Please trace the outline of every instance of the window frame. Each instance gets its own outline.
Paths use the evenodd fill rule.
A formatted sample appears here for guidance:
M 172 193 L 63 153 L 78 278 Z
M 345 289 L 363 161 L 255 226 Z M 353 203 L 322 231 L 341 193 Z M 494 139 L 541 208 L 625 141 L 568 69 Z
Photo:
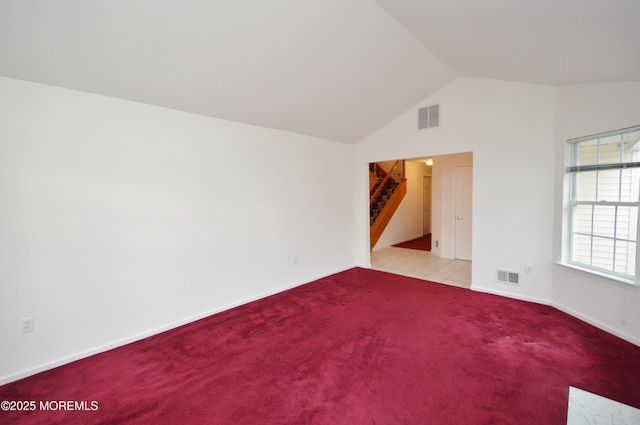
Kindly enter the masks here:
M 640 227 L 640 195 L 635 201 L 621 201 L 623 177 L 622 172 L 627 169 L 640 169 L 640 161 L 634 161 L 624 162 L 624 147 L 620 146 L 620 157 L 618 162 L 613 163 L 609 162 L 601 163 L 600 150 L 600 140 L 619 135 L 622 141 L 624 134 L 640 131 L 640 125 L 568 140 L 570 164 L 566 169 L 567 181 L 569 185 L 568 198 L 567 223 L 569 228 L 565 231 L 567 246 L 567 254 L 564 263 L 568 266 L 601 276 L 636 285 L 640 265 L 638 260 L 639 248 L 638 250 Z M 619 194 L 617 201 L 605 200 L 598 200 L 599 181 L 600 171 L 619 170 L 620 172 L 617 179 Z M 618 241 L 635 244 L 634 255 L 635 253 L 633 275 L 614 271 L 616 267 L 616 246 Z M 626 239 L 618 236 L 618 207 L 636 208 L 635 227 L 635 239 Z M 612 236 L 598 234 L 593 230 L 597 221 L 594 215 L 598 206 L 615 208 L 613 230 Z M 594 265 L 594 238 L 612 241 L 611 270 Z M 586 200 L 578 199 L 577 193 L 578 187 L 578 178 L 582 172 L 596 172 L 595 195 L 593 200 Z M 579 165 L 579 143 L 596 141 L 596 164 Z M 575 260 L 575 255 L 576 244 L 574 239 L 576 235 L 582 235 L 590 238 L 589 254 L 589 264 Z M 578 214 L 578 206 L 587 206 L 591 208 L 590 229 L 588 233 L 577 230 Z

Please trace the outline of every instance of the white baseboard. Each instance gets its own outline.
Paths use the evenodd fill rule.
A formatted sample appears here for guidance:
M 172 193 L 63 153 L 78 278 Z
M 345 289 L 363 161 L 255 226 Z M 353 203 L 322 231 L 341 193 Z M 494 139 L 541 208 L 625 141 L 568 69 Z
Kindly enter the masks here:
M 640 347 L 640 340 L 629 335 L 622 331 L 618 329 L 613 328 L 587 316 L 577 312 L 567 307 L 560 304 L 555 303 L 551 303 L 550 305 L 565 313 L 577 318 L 593 326 L 613 335 L 633 344 Z
M 544 305 L 550 305 L 549 300 L 544 299 L 535 297 L 525 296 L 519 294 L 515 294 L 511 292 L 500 291 L 495 289 L 491 288 L 480 287 L 472 284 L 473 285 L 469 288 L 474 291 L 496 295 L 501 296 L 508 298 L 531 302 Z
M 533 297 L 523 296 L 516 294 L 499 291 L 492 289 L 474 286 L 470 288 L 475 291 L 497 295 L 519 300 L 532 302 L 544 305 L 548 305 L 604 331 L 622 339 L 635 345 L 640 347 L 640 340 L 629 335 L 619 330 L 604 324 L 590 317 L 580 313 L 565 306 L 548 300 Z
M 13 373 L 0 377 L 0 386 L 12 382 L 79 360 L 129 344 L 160 333 L 179 327 L 227 310 L 295 288 L 332 275 L 338 273 L 351 269 L 358 266 L 349 266 L 326 274 L 290 284 L 271 291 L 211 310 L 176 321 L 102 345 L 78 352 Z
M 16 381 L 75 361 L 138 341 L 143 339 L 196 321 L 251 302 L 271 296 L 356 267 L 370 268 L 371 265 L 360 264 L 340 269 L 325 274 L 284 286 L 272 291 L 266 292 L 257 296 L 248 298 L 238 302 L 192 316 L 143 332 L 86 350 L 75 353 L 13 373 L 0 377 L 0 385 Z M 640 340 L 591 318 L 560 304 L 550 302 L 539 298 L 519 295 L 476 286 L 470 288 L 475 291 L 551 306 L 561 311 L 631 343 L 640 347 Z

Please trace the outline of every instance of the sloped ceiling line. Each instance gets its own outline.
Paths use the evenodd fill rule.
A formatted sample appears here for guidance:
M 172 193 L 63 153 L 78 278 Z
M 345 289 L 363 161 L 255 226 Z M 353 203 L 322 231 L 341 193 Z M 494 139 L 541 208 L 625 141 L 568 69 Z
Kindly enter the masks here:
M 607 81 L 640 80 L 640 57 L 633 49 L 640 36 L 640 27 L 633 20 L 640 12 L 640 2 L 633 0 L 528 0 L 517 2 L 506 0 L 420 0 L 324 0 L 320 2 L 293 0 L 221 0 L 206 2 L 195 0 L 119 0 L 88 2 L 75 0 L 39 1 L 7 0 L 0 2 L 0 75 L 120 98 L 347 143 L 359 141 L 457 77 L 468 76 L 525 81 L 543 84 L 572 84 Z

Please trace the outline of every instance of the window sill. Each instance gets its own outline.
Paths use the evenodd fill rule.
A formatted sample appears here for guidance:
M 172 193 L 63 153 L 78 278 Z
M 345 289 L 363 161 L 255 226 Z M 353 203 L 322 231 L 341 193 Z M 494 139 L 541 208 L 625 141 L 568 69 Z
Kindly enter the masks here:
M 555 264 L 563 268 L 581 275 L 587 277 L 606 283 L 629 289 L 637 290 L 639 286 L 634 280 L 610 275 L 593 270 L 566 263 L 556 262 Z

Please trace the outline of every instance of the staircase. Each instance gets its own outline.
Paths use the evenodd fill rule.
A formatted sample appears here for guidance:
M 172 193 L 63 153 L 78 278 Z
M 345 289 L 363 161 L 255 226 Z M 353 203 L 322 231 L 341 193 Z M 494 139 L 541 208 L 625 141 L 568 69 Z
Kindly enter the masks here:
M 404 161 L 396 161 L 390 172 L 387 172 L 375 162 L 370 165 L 370 249 L 373 249 L 405 195 L 406 191 L 405 165 Z

